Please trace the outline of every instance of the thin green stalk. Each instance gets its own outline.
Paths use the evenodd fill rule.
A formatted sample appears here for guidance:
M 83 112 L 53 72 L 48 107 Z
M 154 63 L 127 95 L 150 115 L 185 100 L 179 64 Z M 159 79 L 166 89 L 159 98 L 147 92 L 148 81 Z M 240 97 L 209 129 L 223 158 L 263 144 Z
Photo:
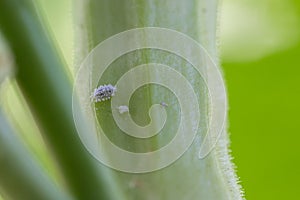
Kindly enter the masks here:
M 72 113 L 72 87 L 70 82 L 64 69 L 63 64 L 39 21 L 34 7 L 32 1 L 28 0 L 21 1 L 15 0 L 0 0 L 0 28 L 15 58 L 16 70 L 16 79 L 24 95 L 43 134 L 44 138 L 54 154 L 63 175 L 70 190 L 77 199 L 110 199 L 110 185 L 104 173 L 95 168 L 95 162 L 83 147 L 79 140 L 73 120 Z M 15 179 L 11 179 L 12 183 Z
M 16 136 L 16 134 L 13 129 L 10 125 L 5 117 L 5 114 L 0 107 L 0 185 L 1 191 L 4 191 L 6 195 L 13 199 L 32 200 L 32 199 L 55 200 L 59 199 L 62 200 L 71 200 L 72 198 L 65 194 L 57 188 L 37 163 L 33 159 L 29 152 L 19 140 Z
M 101 42 L 113 35 L 133 28 L 156 27 L 169 28 L 186 34 L 202 44 L 214 61 L 218 63 L 216 43 L 217 11 L 217 0 L 147 0 L 143 1 L 135 0 L 76 0 L 74 13 L 75 19 L 75 38 L 76 58 L 75 73 L 88 52 Z M 236 199 L 243 199 L 228 152 L 227 145 L 228 139 L 225 131 L 214 150 L 203 161 L 198 158 L 199 147 L 203 138 L 199 135 L 186 153 L 178 160 L 169 167 L 154 172 L 143 174 L 136 174 L 113 172 L 116 181 L 123 192 L 124 199 L 203 199 L 207 200 Z M 114 61 L 104 74 L 98 85 L 110 83 L 115 84 L 122 75 L 137 65 L 151 63 L 162 63 L 173 67 L 190 80 L 193 87 L 202 89 L 196 92 L 200 101 L 200 106 L 204 114 L 201 119 L 200 127 L 201 131 L 207 130 L 208 108 L 207 90 L 202 78 L 198 76 L 190 65 L 180 58 L 162 51 L 147 49 L 128 53 Z M 179 119 L 178 102 L 171 93 L 154 85 L 148 85 L 138 89 L 131 98 L 129 108 L 131 116 L 136 123 L 141 126 L 147 125 L 150 120 L 148 114 L 149 109 L 152 105 L 163 101 L 170 105 L 167 109 L 168 119 L 163 134 L 169 135 L 168 139 L 172 138 L 170 134 L 174 133 Z M 99 111 L 97 115 L 98 120 L 109 139 L 125 150 L 136 152 L 147 152 L 167 144 L 166 137 L 153 137 L 147 142 L 126 136 L 115 124 L 111 114 L 110 102 L 95 105 Z M 147 79 L 151 73 L 144 73 L 143 78 Z M 136 80 L 132 80 L 125 83 L 129 86 Z

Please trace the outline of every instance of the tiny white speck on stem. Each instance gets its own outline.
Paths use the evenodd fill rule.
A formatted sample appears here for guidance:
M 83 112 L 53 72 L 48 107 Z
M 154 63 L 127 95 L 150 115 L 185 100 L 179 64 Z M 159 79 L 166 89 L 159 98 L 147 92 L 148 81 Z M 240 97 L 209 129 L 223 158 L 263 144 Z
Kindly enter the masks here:
M 164 102 L 161 102 L 160 105 L 164 107 L 168 107 L 168 104 Z
M 129 110 L 128 106 L 122 105 L 123 106 L 119 106 L 118 109 L 120 114 L 122 114 L 126 112 L 129 112 Z

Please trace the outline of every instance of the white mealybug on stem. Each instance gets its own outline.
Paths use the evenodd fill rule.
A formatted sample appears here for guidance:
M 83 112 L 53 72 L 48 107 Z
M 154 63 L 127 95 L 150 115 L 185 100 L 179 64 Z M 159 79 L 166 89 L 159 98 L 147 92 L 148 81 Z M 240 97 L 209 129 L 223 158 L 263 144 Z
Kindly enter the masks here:
M 118 109 L 120 114 L 122 114 L 128 112 L 129 112 L 129 110 L 128 106 L 122 105 L 123 106 L 119 106 Z
M 110 84 L 106 85 L 101 85 L 97 88 L 95 88 L 95 89 L 91 96 L 92 100 L 96 102 L 108 100 L 113 96 L 114 96 L 116 91 L 116 87 L 115 87 Z
M 160 105 L 164 107 L 168 107 L 168 104 L 164 102 L 161 102 Z

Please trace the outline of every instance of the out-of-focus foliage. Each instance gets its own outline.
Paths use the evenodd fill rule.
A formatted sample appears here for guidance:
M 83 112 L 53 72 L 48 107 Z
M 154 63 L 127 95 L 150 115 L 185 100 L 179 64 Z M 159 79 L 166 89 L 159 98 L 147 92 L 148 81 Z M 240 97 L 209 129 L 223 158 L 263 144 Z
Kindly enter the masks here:
M 247 199 L 263 200 L 268 199 L 276 200 L 287 199 L 298 199 L 300 194 L 299 190 L 300 168 L 299 130 L 300 96 L 300 67 L 300 41 L 300 1 L 292 0 L 223 0 L 224 11 L 221 21 L 223 30 L 221 30 L 222 40 L 223 69 L 227 83 L 230 109 L 229 113 L 232 153 L 235 158 L 235 162 L 238 167 L 238 174 L 241 178 Z
M 295 5 L 291 0 L 224 0 L 221 11 L 221 43 L 222 57 L 225 62 L 249 62 L 260 59 L 278 52 L 281 52 L 295 46 L 300 38 L 300 31 L 299 27 L 300 21 L 299 14 Z

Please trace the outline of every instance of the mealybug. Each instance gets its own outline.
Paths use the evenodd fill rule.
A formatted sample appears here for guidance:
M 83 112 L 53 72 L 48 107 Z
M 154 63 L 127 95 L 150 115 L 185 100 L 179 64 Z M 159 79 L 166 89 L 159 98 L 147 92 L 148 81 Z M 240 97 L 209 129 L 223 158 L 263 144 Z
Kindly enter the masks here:
M 96 102 L 108 100 L 113 96 L 114 96 L 116 91 L 116 87 L 115 87 L 110 84 L 106 85 L 101 85 L 97 88 L 95 88 L 95 89 L 91 96 L 92 100 L 94 100 Z
M 168 104 L 164 102 L 161 102 L 160 105 L 164 107 L 168 107 Z
M 122 114 L 126 112 L 129 112 L 129 110 L 128 106 L 122 105 L 123 106 L 119 106 L 118 109 L 120 114 Z

